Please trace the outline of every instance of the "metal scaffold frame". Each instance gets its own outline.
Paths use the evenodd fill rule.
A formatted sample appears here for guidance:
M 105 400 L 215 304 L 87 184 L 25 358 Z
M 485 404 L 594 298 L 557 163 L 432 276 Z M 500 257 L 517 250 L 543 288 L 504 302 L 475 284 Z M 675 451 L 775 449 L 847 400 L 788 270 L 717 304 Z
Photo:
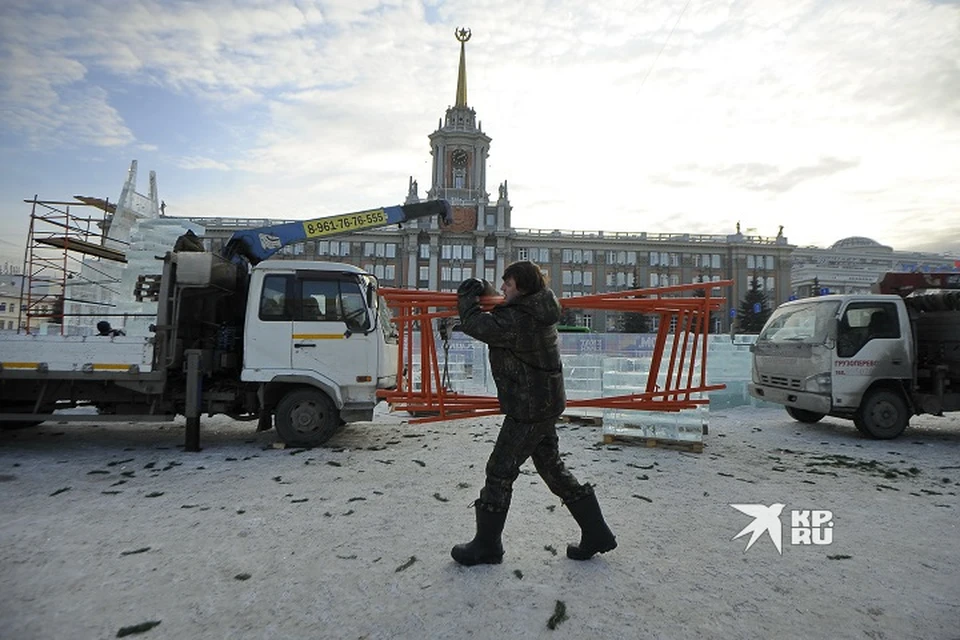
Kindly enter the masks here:
M 30 222 L 25 250 L 18 323 L 18 332 L 32 333 L 38 330 L 44 319 L 53 324 L 59 324 L 59 334 L 65 334 L 65 308 L 66 302 L 78 302 L 103 306 L 109 305 L 92 300 L 67 296 L 68 285 L 72 291 L 78 287 L 99 286 L 109 290 L 120 282 L 96 266 L 99 261 L 127 262 L 125 254 L 121 251 L 104 246 L 104 218 L 116 207 L 106 200 L 84 199 L 89 201 L 68 202 L 41 200 L 36 196 L 23 202 L 31 204 Z M 71 212 L 71 207 L 91 207 L 101 209 L 105 216 L 100 218 L 77 216 Z M 77 255 L 95 257 L 96 261 L 84 260 Z M 87 272 L 99 279 L 90 279 Z
M 566 309 L 597 309 L 659 316 L 659 321 L 650 368 L 645 387 L 638 393 L 613 396 L 568 400 L 567 407 L 676 412 L 707 404 L 706 392 L 726 388 L 723 384 L 707 385 L 707 341 L 710 314 L 720 311 L 727 298 L 710 296 L 712 288 L 732 286 L 733 280 L 725 281 L 633 290 L 562 299 L 561 306 Z M 434 333 L 434 320 L 457 317 L 457 297 L 455 293 L 389 288 L 379 291 L 394 312 L 393 320 L 399 329 L 399 356 L 397 388 L 379 392 L 393 410 L 404 410 L 419 418 L 410 421 L 416 423 L 489 415 L 500 413 L 498 399 L 492 396 L 462 394 L 451 391 L 444 386 Z M 481 299 L 481 307 L 487 311 L 503 300 L 498 295 Z M 421 384 L 416 388 L 412 373 L 419 366 Z M 414 353 L 414 337 L 419 332 L 420 353 Z M 665 375 L 660 375 L 666 361 Z

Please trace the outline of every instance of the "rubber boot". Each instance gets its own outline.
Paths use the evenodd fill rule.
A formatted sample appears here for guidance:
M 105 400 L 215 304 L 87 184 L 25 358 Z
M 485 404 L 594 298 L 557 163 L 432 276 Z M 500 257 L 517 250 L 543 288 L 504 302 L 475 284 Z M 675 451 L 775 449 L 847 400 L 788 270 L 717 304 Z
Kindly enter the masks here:
M 501 536 L 505 523 L 507 512 L 492 512 L 481 509 L 479 503 L 475 505 L 477 526 L 477 533 L 471 542 L 454 546 L 451 552 L 453 559 L 461 565 L 470 566 L 481 564 L 501 564 L 504 552 L 501 540 Z
M 592 493 L 566 505 L 581 528 L 581 540 L 578 546 L 571 544 L 567 546 L 567 557 L 576 560 L 588 560 L 597 553 L 604 553 L 617 547 L 616 538 L 605 522 L 595 494 Z

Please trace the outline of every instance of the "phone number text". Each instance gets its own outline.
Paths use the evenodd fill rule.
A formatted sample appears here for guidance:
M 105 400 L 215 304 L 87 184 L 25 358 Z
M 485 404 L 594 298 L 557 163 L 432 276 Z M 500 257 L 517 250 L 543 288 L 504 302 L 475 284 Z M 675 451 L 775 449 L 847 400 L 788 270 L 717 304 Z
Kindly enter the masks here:
M 373 210 L 308 221 L 303 222 L 304 231 L 307 237 L 311 238 L 340 233 L 359 229 L 387 224 L 387 216 L 383 209 Z

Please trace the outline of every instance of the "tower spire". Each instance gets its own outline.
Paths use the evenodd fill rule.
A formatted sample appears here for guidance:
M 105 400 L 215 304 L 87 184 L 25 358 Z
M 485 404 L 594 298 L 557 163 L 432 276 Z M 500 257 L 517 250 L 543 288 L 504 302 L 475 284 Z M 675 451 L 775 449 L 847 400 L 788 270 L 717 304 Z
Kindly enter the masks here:
M 465 55 L 465 44 L 470 38 L 472 34 L 469 28 L 459 28 L 455 30 L 455 35 L 461 46 L 458 77 L 456 95 L 455 107 L 467 107 L 467 85 Z

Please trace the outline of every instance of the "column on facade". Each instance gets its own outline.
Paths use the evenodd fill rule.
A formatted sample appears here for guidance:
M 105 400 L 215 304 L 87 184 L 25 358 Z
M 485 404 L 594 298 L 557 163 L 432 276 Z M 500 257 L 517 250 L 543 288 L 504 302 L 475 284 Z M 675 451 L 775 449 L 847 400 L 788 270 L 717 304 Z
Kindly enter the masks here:
M 474 246 L 475 255 L 474 272 L 477 277 L 484 279 L 485 277 L 485 237 L 481 234 L 477 234 L 475 237 L 475 248 Z M 496 283 L 492 283 L 496 286 Z
M 429 266 L 429 289 L 433 291 L 439 291 L 440 288 L 438 263 L 439 259 L 440 239 L 439 235 L 431 234 L 429 240 L 430 251 Z
M 507 267 L 506 261 L 509 254 L 509 247 L 507 246 L 505 238 L 497 238 L 496 259 L 496 268 L 495 275 L 502 275 Z
M 483 194 L 485 163 L 483 160 L 482 148 L 479 146 L 475 146 L 474 151 L 474 188 L 476 195 L 476 199 L 478 202 L 482 200 L 484 194 Z
M 729 278 L 733 280 L 733 284 L 729 291 L 728 298 L 728 310 L 725 317 L 726 329 L 734 322 L 730 315 L 730 309 L 739 309 L 741 299 L 745 296 L 746 292 L 743 288 L 743 281 L 747 273 L 745 259 L 745 254 L 738 245 L 733 245 L 728 253 L 728 258 L 729 264 L 728 268 Z
M 407 287 L 415 289 L 417 287 L 419 275 L 418 270 L 418 259 L 419 253 L 418 234 L 412 233 L 407 235 L 404 243 L 406 248 L 407 258 L 407 276 L 406 283 Z
M 775 306 L 788 300 L 793 293 L 790 276 L 792 267 L 788 252 L 783 250 L 779 250 L 776 255 L 777 264 L 776 266 L 777 290 L 777 301 L 772 301 Z

